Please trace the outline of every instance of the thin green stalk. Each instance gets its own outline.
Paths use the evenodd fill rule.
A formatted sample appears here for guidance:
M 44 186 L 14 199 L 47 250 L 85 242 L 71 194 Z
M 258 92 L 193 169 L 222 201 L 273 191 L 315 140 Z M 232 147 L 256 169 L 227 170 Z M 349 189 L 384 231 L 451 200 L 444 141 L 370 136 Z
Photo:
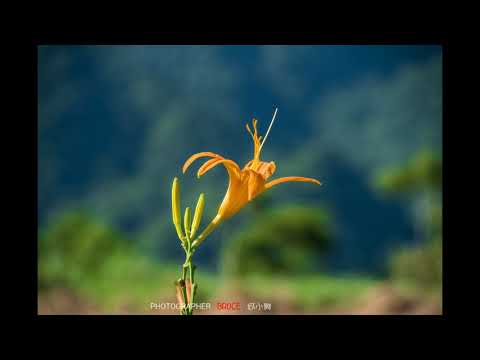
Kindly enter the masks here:
M 194 303 L 196 290 L 197 286 L 195 282 L 195 278 L 194 278 L 196 266 L 190 262 L 190 272 L 191 290 L 191 301 L 192 307 Z M 193 313 L 193 308 L 192 310 L 192 315 Z
M 182 290 L 183 299 L 185 306 L 181 313 L 185 315 L 193 315 L 193 307 L 195 294 L 197 286 L 195 283 L 194 272 L 195 274 L 195 265 L 193 265 L 191 259 L 193 255 L 194 251 L 190 237 L 187 234 L 184 250 L 185 250 L 186 258 L 184 263 L 182 266 L 182 278 L 184 286 Z M 187 293 L 188 280 L 190 280 L 190 301 L 189 301 Z
M 185 314 L 186 310 L 186 306 L 188 302 L 187 291 L 187 281 L 186 283 L 187 277 L 187 269 L 183 268 L 182 271 L 182 292 L 184 307 L 181 311 L 182 314 Z

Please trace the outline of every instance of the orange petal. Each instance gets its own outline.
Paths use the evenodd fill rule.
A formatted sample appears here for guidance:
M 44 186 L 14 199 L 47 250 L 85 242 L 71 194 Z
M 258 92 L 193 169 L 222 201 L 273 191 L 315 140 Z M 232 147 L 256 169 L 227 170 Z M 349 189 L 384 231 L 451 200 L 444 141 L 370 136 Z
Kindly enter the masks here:
M 210 169 L 212 164 L 214 164 L 214 163 L 222 160 L 223 159 L 216 158 L 212 158 L 204 163 L 198 170 L 197 175 L 199 177 L 201 176 Z
M 264 187 L 265 181 L 261 175 L 252 170 L 248 170 L 250 174 L 248 181 L 248 201 L 250 201 L 257 195 L 264 190 Z
M 222 159 L 211 159 L 206 162 L 202 165 L 198 171 L 197 176 L 200 177 L 210 170 L 216 166 L 223 163 L 228 172 L 233 171 L 235 175 L 239 174 L 240 170 L 239 166 L 233 161 L 228 159 L 220 158 Z
M 291 177 L 285 177 L 279 178 L 269 182 L 265 185 L 266 188 L 270 188 L 278 184 L 286 182 L 307 182 L 314 183 L 320 185 L 322 184 L 317 180 L 312 178 L 300 177 L 293 176 Z
M 223 157 L 217 154 L 210 152 L 202 152 L 195 154 L 188 158 L 184 164 L 182 170 L 184 174 L 188 168 L 193 162 L 199 158 L 204 157 L 210 157 L 219 159 L 223 159 Z

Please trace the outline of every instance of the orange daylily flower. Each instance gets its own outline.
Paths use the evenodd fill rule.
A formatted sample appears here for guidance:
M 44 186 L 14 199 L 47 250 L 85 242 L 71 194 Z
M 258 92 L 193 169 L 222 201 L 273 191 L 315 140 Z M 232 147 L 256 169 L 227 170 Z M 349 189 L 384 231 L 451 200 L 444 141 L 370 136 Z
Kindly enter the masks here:
M 261 151 L 275 118 L 276 110 L 273 117 L 265 137 L 261 143 L 262 136 L 258 136 L 257 129 L 257 120 L 253 118 L 253 134 L 247 123 L 246 127 L 253 140 L 254 146 L 254 157 L 241 169 L 237 163 L 212 152 L 201 152 L 193 155 L 187 159 L 183 166 L 183 174 L 187 170 L 194 161 L 200 158 L 206 157 L 210 158 L 198 169 L 197 176 L 202 177 L 208 171 L 221 164 L 226 168 L 229 176 L 229 183 L 227 191 L 216 216 L 199 237 L 198 243 L 202 241 L 210 232 L 224 220 L 229 218 L 235 214 L 249 202 L 265 191 L 280 183 L 291 182 L 308 182 L 316 184 L 321 184 L 317 179 L 294 176 L 280 178 L 267 182 L 268 178 L 272 176 L 276 170 L 275 161 L 267 162 L 259 160 Z

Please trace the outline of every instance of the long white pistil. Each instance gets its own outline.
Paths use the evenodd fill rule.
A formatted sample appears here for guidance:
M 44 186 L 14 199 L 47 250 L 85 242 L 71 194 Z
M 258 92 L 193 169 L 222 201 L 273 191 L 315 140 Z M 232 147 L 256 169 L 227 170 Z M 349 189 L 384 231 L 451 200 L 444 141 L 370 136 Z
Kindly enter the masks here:
M 275 120 L 278 108 L 276 108 L 272 118 L 271 122 L 269 126 L 266 134 L 259 148 L 259 152 L 261 150 L 267 138 L 273 124 L 274 120 Z

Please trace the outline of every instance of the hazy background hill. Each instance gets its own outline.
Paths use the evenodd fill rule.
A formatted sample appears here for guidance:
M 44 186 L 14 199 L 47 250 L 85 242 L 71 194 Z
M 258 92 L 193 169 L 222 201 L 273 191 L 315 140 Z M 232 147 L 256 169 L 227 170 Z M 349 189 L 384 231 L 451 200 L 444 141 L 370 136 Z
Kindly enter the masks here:
M 378 169 L 401 164 L 423 148 L 440 152 L 442 132 L 442 47 L 432 46 L 60 46 L 41 46 L 38 52 L 38 213 L 41 227 L 60 213 L 74 209 L 82 209 L 119 228 L 145 252 L 159 259 L 180 260 L 182 255 L 170 218 L 170 188 L 173 177 L 180 175 L 182 164 L 190 154 L 201 151 L 213 151 L 244 164 L 252 155 L 252 145 L 244 125 L 254 117 L 258 119 L 261 133 L 265 132 L 275 106 L 279 107 L 278 118 L 263 151 L 263 159 L 276 161 L 276 177 L 294 175 L 314 177 L 324 182 L 321 188 L 285 183 L 266 195 L 264 200 L 273 205 L 288 203 L 306 205 L 323 204 L 333 215 L 336 240 L 327 260 L 330 271 L 382 273 L 385 267 L 385 256 L 399 244 L 413 243 L 421 238 L 417 231 L 416 202 L 386 198 L 375 190 L 371 180 Z M 219 167 L 198 181 L 194 173 L 195 169 L 181 177 L 184 203 L 193 206 L 199 191 L 205 191 L 207 200 L 206 217 L 213 217 L 228 185 L 224 170 Z M 198 261 L 215 269 L 218 264 L 218 253 L 231 234 L 251 223 L 255 212 L 250 206 L 211 237 L 198 257 Z

